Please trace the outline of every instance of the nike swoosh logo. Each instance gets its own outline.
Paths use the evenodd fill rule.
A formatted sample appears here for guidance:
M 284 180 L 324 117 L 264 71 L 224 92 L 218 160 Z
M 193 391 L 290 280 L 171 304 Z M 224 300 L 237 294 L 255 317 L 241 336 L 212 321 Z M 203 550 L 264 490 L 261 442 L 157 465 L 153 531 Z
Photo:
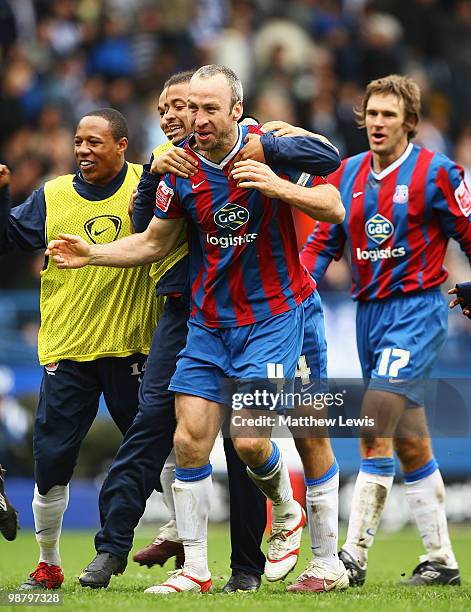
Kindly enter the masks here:
M 97 236 L 98 236 L 107 231 L 112 228 L 110 227 L 105 228 L 104 230 L 98 231 L 95 230 L 94 235 Z
M 49 529 L 50 528 L 46 528 L 36 531 L 35 532 L 36 536 L 37 535 Z
M 375 535 L 373 531 L 372 532 L 371 528 L 367 528 L 366 531 L 367 534 L 371 536 L 374 536 Z
M 356 198 L 362 195 L 363 193 L 361 190 L 360 192 L 356 192 L 353 194 L 353 198 Z
M 303 385 L 300 390 L 301 393 L 304 393 L 308 391 L 314 387 L 315 385 L 315 383 L 313 383 L 305 387 Z
M 192 184 L 192 188 L 195 189 L 196 189 L 205 182 L 204 180 L 202 181 L 197 184 Z

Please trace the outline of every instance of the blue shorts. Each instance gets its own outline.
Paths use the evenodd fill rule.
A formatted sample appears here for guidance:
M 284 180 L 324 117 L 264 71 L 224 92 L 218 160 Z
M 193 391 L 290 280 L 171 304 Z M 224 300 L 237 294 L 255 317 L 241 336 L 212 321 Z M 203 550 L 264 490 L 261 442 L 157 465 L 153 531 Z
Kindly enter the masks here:
M 424 400 L 424 379 L 428 378 L 438 354 L 446 339 L 447 331 L 448 309 L 445 301 L 439 290 L 435 289 L 408 296 L 399 296 L 375 302 L 358 303 L 356 326 L 358 351 L 364 379 L 369 379 L 368 388 L 383 390 L 406 396 L 412 404 L 423 406 Z
M 222 404 L 227 403 L 225 383 L 228 379 L 238 381 L 239 387 L 247 381 L 267 381 L 275 379 L 293 379 L 302 345 L 304 332 L 304 309 L 301 305 L 289 311 L 253 324 L 231 328 L 210 328 L 190 319 L 188 326 L 189 330 L 186 347 L 179 353 L 176 371 L 168 388 L 173 391 L 197 396 Z
M 304 333 L 302 349 L 298 362 L 298 366 L 296 371 L 295 388 L 295 392 L 325 392 L 327 389 L 327 346 L 325 337 L 324 318 L 321 300 L 319 294 L 316 290 L 303 302 L 304 314 Z

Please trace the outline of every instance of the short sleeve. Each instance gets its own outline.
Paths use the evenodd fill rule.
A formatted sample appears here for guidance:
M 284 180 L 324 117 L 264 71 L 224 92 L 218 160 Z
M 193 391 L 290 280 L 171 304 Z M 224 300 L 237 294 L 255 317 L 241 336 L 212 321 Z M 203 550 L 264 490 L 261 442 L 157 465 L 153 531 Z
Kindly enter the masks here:
M 185 211 L 181 204 L 176 191 L 176 176 L 167 173 L 159 182 L 156 192 L 155 211 L 154 213 L 156 217 L 165 219 L 180 218 L 185 216 Z

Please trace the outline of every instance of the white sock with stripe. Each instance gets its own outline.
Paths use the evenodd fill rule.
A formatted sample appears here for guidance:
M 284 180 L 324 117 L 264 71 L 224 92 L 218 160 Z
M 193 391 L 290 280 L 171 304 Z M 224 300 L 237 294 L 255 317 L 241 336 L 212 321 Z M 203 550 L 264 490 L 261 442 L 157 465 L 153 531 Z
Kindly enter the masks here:
M 361 466 L 355 485 L 353 496 L 346 541 L 342 548 L 350 554 L 361 567 L 366 567 L 369 549 L 372 545 L 379 525 L 382 513 L 394 479 L 394 459 L 387 457 L 362 459 Z
M 69 498 L 69 486 L 56 485 L 49 490 L 45 495 L 41 495 L 35 485 L 32 507 L 34 516 L 36 539 L 40 548 L 39 562 L 43 562 L 53 565 L 61 566 L 61 562 L 59 546 L 63 515 L 67 507 Z
M 258 467 L 247 467 L 247 472 L 249 476 L 272 503 L 273 523 L 279 520 L 284 522 L 288 528 L 294 527 L 299 521 L 299 507 L 293 497 L 293 493 L 286 464 L 277 445 L 272 441 L 272 451 L 270 456 L 265 463 Z M 292 515 L 291 519 L 286 520 L 286 515 Z
M 324 475 L 316 479 L 305 479 L 306 487 L 306 504 L 313 557 L 321 560 L 329 567 L 335 571 L 339 570 L 338 547 L 338 505 L 339 471 L 337 460 Z
M 458 565 L 452 549 L 448 531 L 447 520 L 445 508 L 445 489 L 442 477 L 434 458 L 414 472 L 404 472 L 406 498 L 418 528 L 427 555 L 420 556 L 421 561 L 427 560 L 437 562 L 455 570 Z
M 207 529 L 212 491 L 211 464 L 197 468 L 176 468 L 176 478 L 172 486 L 176 515 L 178 534 L 184 546 L 185 558 L 184 571 L 203 581 L 210 578 L 207 556 Z

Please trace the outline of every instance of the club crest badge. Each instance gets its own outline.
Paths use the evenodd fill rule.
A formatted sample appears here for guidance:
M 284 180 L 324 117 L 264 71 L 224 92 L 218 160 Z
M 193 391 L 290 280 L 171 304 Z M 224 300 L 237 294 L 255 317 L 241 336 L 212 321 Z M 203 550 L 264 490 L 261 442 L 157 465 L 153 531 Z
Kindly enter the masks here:
M 409 196 L 408 185 L 397 185 L 395 191 L 393 198 L 393 202 L 397 204 L 404 204 L 408 202 Z

